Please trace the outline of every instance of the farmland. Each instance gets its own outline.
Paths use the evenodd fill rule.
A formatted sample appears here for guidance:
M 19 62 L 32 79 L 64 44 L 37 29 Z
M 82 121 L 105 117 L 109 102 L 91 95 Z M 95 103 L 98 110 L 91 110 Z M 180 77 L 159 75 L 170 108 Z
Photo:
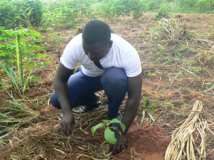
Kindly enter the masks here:
M 194 6 L 190 0 L 185 2 L 186 6 L 182 8 L 177 4 L 171 3 L 167 5 L 166 1 L 160 1 L 161 7 L 157 7 L 157 3 L 151 4 L 147 0 L 137 1 L 127 1 L 126 5 L 120 1 L 115 0 L 92 3 L 93 0 L 78 4 L 77 1 L 67 0 L 56 5 L 52 2 L 41 10 L 22 13 L 20 10 L 16 15 L 20 14 L 22 18 L 13 19 L 1 18 L 0 39 L 0 120 L 0 159 L 13 160 L 33 159 L 37 160 L 88 159 L 141 159 L 162 160 L 173 131 L 188 117 L 195 101 L 200 100 L 203 104 L 203 117 L 207 120 L 210 130 L 214 130 L 214 52 L 214 17 L 212 13 L 214 10 L 213 1 L 201 1 Z M 48 100 L 53 90 L 53 82 L 60 55 L 61 55 L 65 46 L 70 39 L 80 32 L 86 22 L 94 18 L 101 19 L 109 24 L 114 32 L 128 40 L 137 50 L 141 58 L 143 70 L 143 77 L 142 98 L 137 116 L 129 135 L 130 140 L 128 149 L 116 156 L 111 156 L 107 151 L 108 146 L 104 142 L 101 133 L 94 137 L 90 134 L 90 128 L 102 120 L 106 112 L 106 98 L 103 92 L 98 93 L 103 105 L 95 112 L 80 114 L 75 114 L 76 125 L 72 135 L 64 137 L 59 129 L 60 111 L 54 109 L 48 105 Z M 210 160 L 214 154 L 214 136 L 207 130 L 206 151 Z M 11 4 L 5 2 L 0 8 L 1 13 L 6 16 L 6 8 Z M 46 2 L 34 3 L 34 9 L 44 4 Z M 26 17 L 27 13 L 33 13 L 32 18 Z M 143 121 L 140 127 L 139 121 Z M 74 7 L 69 8 L 68 4 Z M 43 16 L 43 19 L 38 18 Z

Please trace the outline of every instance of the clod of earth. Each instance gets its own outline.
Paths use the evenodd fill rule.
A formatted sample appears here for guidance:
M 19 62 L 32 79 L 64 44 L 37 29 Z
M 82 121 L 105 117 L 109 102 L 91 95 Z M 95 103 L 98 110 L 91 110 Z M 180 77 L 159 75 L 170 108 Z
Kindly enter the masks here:
M 164 160 L 164 154 L 167 147 L 170 141 L 170 137 L 166 134 L 165 130 L 159 126 L 155 125 L 151 126 L 146 126 L 142 129 L 136 122 L 131 126 L 129 134 L 129 145 L 128 149 L 119 154 L 115 157 L 115 159 L 128 160 L 132 159 L 141 160 Z

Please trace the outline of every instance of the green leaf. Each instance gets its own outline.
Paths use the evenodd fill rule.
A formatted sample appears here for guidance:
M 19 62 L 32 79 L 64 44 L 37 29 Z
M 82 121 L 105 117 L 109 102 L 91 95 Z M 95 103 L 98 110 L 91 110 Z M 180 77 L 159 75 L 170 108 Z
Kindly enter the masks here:
M 119 124 L 122 129 L 123 133 L 126 129 L 125 123 L 124 125 L 118 118 L 115 118 L 111 120 L 110 123 L 110 124 L 117 123 Z
M 94 136 L 97 130 L 105 127 L 105 123 L 104 122 L 100 122 L 100 123 L 96 125 L 91 128 L 92 135 Z
M 110 144 L 116 144 L 117 141 L 114 131 L 113 131 L 108 127 L 107 127 L 104 132 L 104 137 L 106 142 Z

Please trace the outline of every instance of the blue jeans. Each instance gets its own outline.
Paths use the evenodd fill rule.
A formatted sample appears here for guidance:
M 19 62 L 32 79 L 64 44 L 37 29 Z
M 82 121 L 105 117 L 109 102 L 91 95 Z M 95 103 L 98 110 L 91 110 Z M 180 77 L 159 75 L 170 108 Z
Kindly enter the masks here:
M 112 68 L 105 69 L 104 73 L 101 76 L 97 77 L 90 77 L 83 74 L 81 70 L 75 73 L 70 76 L 67 83 L 69 92 L 69 97 L 70 103 L 72 107 L 75 107 L 79 105 L 83 105 L 92 106 L 97 103 L 97 97 L 95 96 L 95 92 L 100 90 L 104 90 L 108 98 L 108 117 L 110 118 L 114 118 L 118 115 L 118 111 L 128 89 L 128 79 L 123 69 L 119 68 L 112 67 Z M 59 103 L 57 94 L 56 92 L 51 96 L 50 103 L 55 107 L 60 108 L 60 103 Z

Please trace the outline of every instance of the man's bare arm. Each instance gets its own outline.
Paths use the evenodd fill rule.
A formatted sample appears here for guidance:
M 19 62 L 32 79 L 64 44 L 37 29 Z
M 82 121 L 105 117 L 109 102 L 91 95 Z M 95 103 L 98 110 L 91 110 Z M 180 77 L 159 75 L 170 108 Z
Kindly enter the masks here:
M 126 132 L 128 131 L 128 127 L 129 128 L 137 113 L 138 108 L 140 101 L 141 96 L 142 82 L 142 74 L 139 75 L 135 77 L 128 78 L 128 100 L 125 109 L 122 121 L 126 126 L 127 127 Z
M 128 99 L 123 116 L 122 121 L 125 125 L 126 127 L 126 131 L 118 137 L 117 142 L 111 149 L 112 153 L 112 154 L 116 154 L 120 152 L 125 148 L 127 147 L 127 137 L 126 132 L 127 134 L 128 130 L 136 115 L 140 101 L 141 95 L 142 80 L 141 75 L 131 78 L 128 78 Z
M 57 71 L 55 79 L 54 84 L 55 89 L 58 95 L 59 100 L 61 108 L 62 108 L 63 116 L 61 122 L 61 126 L 62 130 L 65 135 L 70 135 L 72 131 L 74 122 L 74 119 L 72 115 L 71 109 L 71 105 L 68 97 L 68 87 L 67 82 L 69 77 L 72 73 L 72 70 L 70 70 L 66 68 L 61 64 L 60 64 Z
M 57 92 L 61 108 L 62 108 L 63 113 L 70 112 L 71 110 L 70 101 L 69 103 L 68 94 L 68 87 L 67 83 L 68 79 L 72 72 L 73 71 L 66 68 L 61 64 L 59 64 L 54 82 L 54 87 L 56 92 Z

